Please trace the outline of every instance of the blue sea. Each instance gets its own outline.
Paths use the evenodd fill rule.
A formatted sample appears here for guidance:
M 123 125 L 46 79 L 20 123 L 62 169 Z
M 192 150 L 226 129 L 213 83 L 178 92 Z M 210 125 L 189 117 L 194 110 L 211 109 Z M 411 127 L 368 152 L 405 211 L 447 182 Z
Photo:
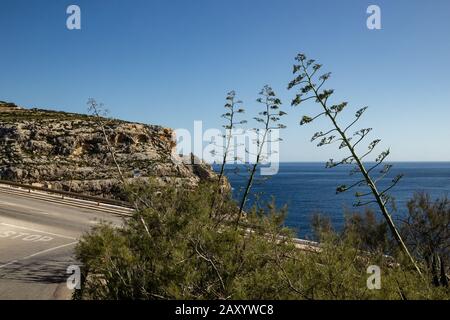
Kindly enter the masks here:
M 258 178 L 252 189 L 253 195 L 250 199 L 247 207 L 252 205 L 256 202 L 262 206 L 274 197 L 277 206 L 288 205 L 287 225 L 296 229 L 299 236 L 310 236 L 310 228 L 311 216 L 315 213 L 320 213 L 329 217 L 337 229 L 343 226 L 346 212 L 363 212 L 363 207 L 356 208 L 352 206 L 356 201 L 354 189 L 340 194 L 336 194 L 336 187 L 343 184 L 350 185 L 359 180 L 360 174 L 349 175 L 350 170 L 354 167 L 349 165 L 336 167 L 331 169 L 325 167 L 325 163 L 281 163 L 278 173 L 263 181 Z M 393 213 L 394 219 L 404 216 L 407 211 L 406 204 L 415 192 L 427 192 L 434 198 L 450 195 L 450 162 L 393 162 L 391 172 L 379 183 L 379 189 L 389 186 L 389 182 L 398 174 L 404 175 L 398 184 L 388 193 L 395 198 L 397 211 Z M 239 174 L 235 174 L 235 166 L 227 165 L 226 174 L 233 188 L 234 197 L 239 200 L 242 195 L 242 189 L 246 183 L 246 171 L 243 166 L 239 166 Z M 213 168 L 218 169 L 217 164 Z M 370 162 L 366 165 L 370 167 Z

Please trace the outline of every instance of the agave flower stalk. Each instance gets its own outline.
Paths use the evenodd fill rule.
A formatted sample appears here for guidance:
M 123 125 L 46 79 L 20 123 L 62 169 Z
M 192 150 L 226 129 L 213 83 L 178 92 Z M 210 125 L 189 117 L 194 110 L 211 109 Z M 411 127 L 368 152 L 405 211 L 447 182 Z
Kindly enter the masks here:
M 389 149 L 380 153 L 371 167 L 367 168 L 363 161 L 366 157 L 374 151 L 381 139 L 376 139 L 369 143 L 365 152 L 359 155 L 357 148 L 373 129 L 365 128 L 356 131 L 353 135 L 349 135 L 349 131 L 361 118 L 367 107 L 363 107 L 356 112 L 355 118 L 349 125 L 343 126 L 338 122 L 338 117 L 349 103 L 343 102 L 329 106 L 328 101 L 334 92 L 331 88 L 321 90 L 326 81 L 330 78 L 331 73 L 325 73 L 318 77 L 318 83 L 316 74 L 322 66 L 311 59 L 307 59 L 304 54 L 300 54 L 295 58 L 296 62 L 293 68 L 293 73 L 297 76 L 288 84 L 288 89 L 300 87 L 298 93 L 292 101 L 292 106 L 296 106 L 312 98 L 321 108 L 321 112 L 313 116 L 303 116 L 299 125 L 309 124 L 319 117 L 326 117 L 332 124 L 331 129 L 325 132 L 320 131 L 314 134 L 311 141 L 319 140 L 318 147 L 335 143 L 339 143 L 339 149 L 348 149 L 348 156 L 337 162 L 330 158 L 325 167 L 331 168 L 344 164 L 356 164 L 351 174 L 360 173 L 362 178 L 351 186 L 341 185 L 337 187 L 336 194 L 358 187 L 369 187 L 368 192 L 356 192 L 357 201 L 354 206 L 361 206 L 373 203 L 377 204 L 392 233 L 400 248 L 407 256 L 417 271 L 422 274 L 415 260 L 410 253 L 395 225 L 387 206 L 388 201 L 393 198 L 387 193 L 400 181 L 402 175 L 397 175 L 388 187 L 381 191 L 376 184 L 389 173 L 392 165 L 386 164 L 378 173 L 378 177 L 375 177 L 376 170 L 384 161 L 390 153 Z
M 259 116 L 255 117 L 256 122 L 262 124 L 262 126 L 253 129 L 256 133 L 256 149 L 255 160 L 249 171 L 250 171 L 246 186 L 240 203 L 239 212 L 237 220 L 237 225 L 239 222 L 243 211 L 248 198 L 248 196 L 253 184 L 258 166 L 270 156 L 270 153 L 265 152 L 265 147 L 269 142 L 275 142 L 270 140 L 270 135 L 272 131 L 287 127 L 279 122 L 282 116 L 287 114 L 279 109 L 282 103 L 270 86 L 265 85 L 258 95 L 260 96 L 256 101 L 263 106 L 263 111 L 259 112 Z

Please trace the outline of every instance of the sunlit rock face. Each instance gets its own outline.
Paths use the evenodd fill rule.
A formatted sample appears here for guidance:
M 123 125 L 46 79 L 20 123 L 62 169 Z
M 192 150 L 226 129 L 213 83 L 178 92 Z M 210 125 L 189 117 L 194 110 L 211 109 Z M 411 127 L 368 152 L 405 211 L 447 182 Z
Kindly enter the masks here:
M 0 179 L 42 186 L 55 189 L 111 198 L 122 199 L 123 195 L 118 172 L 98 119 L 87 115 L 60 112 L 38 109 L 29 109 L 21 108 L 13 104 L 0 101 Z M 194 187 L 202 179 L 215 179 L 216 175 L 207 164 L 191 164 L 191 157 L 181 157 L 174 153 L 173 130 L 159 126 L 134 123 L 113 119 L 103 119 L 109 141 L 114 150 L 116 160 L 125 178 L 131 181 L 138 179 L 144 181 L 149 177 L 156 177 L 160 182 Z

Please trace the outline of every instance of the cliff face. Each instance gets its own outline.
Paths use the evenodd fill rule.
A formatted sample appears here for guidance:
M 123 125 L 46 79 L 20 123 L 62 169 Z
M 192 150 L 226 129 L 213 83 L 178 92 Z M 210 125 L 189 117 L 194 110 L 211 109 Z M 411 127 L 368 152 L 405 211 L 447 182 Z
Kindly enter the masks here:
M 0 102 L 0 179 L 14 181 L 25 184 L 34 184 L 50 188 L 112 198 L 121 198 L 121 189 L 118 180 L 119 176 L 98 119 L 90 116 L 36 109 L 22 109 L 13 104 Z M 108 138 L 115 151 L 116 159 L 125 177 L 130 180 L 156 177 L 165 183 L 196 185 L 202 179 L 212 179 L 216 176 L 208 165 L 193 165 L 173 152 L 175 145 L 172 138 L 173 130 L 159 126 L 147 125 L 116 120 L 104 119 Z

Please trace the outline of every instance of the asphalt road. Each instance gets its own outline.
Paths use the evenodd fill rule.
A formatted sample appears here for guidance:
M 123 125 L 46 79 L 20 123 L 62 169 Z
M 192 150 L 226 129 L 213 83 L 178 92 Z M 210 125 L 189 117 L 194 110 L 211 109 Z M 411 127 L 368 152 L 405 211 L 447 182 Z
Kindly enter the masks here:
M 69 205 L 29 198 L 22 194 L 4 193 L 0 187 L 0 299 L 70 299 L 71 291 L 66 285 L 68 277 L 67 268 L 72 265 L 77 265 L 73 258 L 73 250 L 80 236 L 101 221 L 107 221 L 119 225 L 124 221 L 120 216 L 87 208 L 74 207 Z

